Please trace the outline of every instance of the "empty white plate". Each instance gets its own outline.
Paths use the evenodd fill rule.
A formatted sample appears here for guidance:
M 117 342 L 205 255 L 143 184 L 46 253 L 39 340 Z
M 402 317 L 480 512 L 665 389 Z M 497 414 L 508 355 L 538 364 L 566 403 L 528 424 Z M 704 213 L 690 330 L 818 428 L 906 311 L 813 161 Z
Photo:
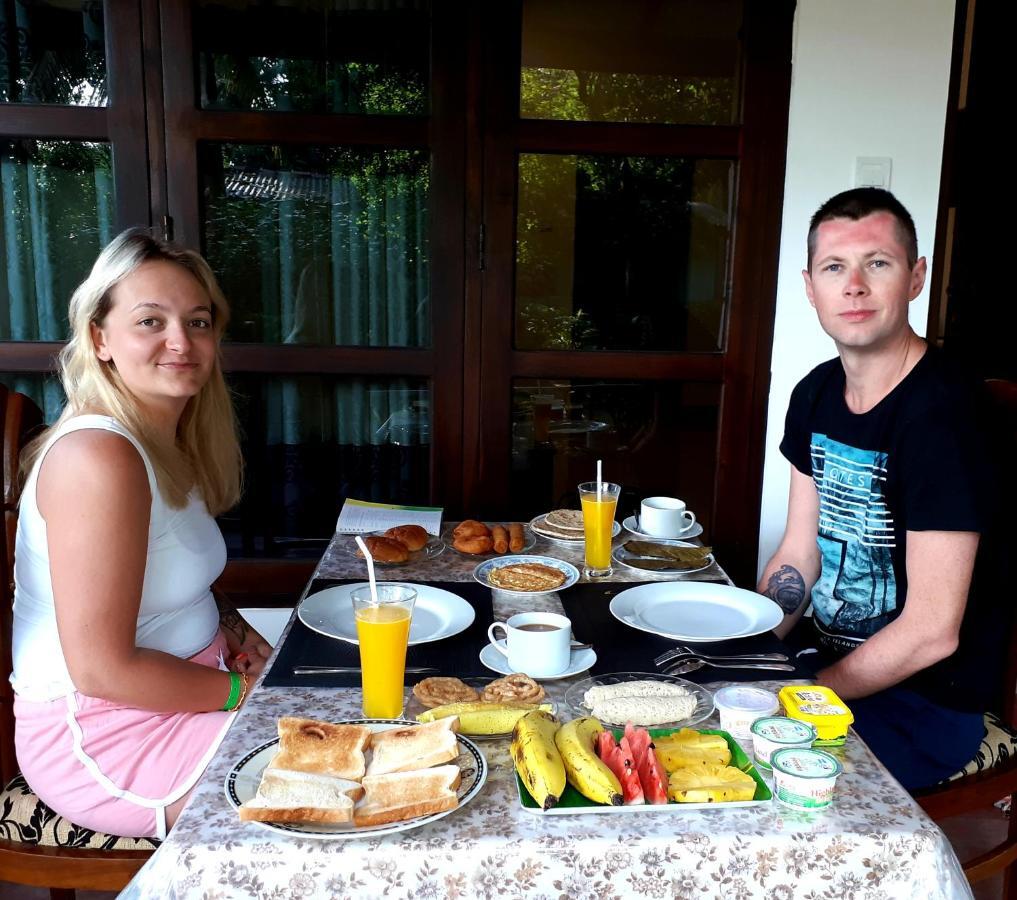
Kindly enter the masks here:
M 475 610 L 466 600 L 448 591 L 421 584 L 410 584 L 418 593 L 410 625 L 409 646 L 445 639 L 463 631 L 471 625 L 475 617 Z M 356 644 L 358 640 L 351 596 L 353 590 L 368 583 L 344 585 L 328 588 L 307 597 L 298 608 L 298 617 L 308 628 L 330 637 Z
M 610 612 L 622 622 L 635 628 L 666 637 L 694 642 L 710 642 L 765 633 L 779 624 L 783 617 L 782 609 L 770 599 L 754 592 L 726 585 L 697 582 L 660 582 L 644 584 L 622 591 L 613 598 L 610 604 Z

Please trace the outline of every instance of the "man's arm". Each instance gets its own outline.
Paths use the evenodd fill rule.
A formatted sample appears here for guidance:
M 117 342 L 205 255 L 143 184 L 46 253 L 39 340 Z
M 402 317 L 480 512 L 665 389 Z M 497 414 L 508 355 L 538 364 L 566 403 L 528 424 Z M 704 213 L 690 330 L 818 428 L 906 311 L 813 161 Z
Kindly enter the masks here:
M 979 538 L 978 533 L 933 531 L 913 532 L 908 531 L 906 561 L 908 580 L 907 601 L 899 617 L 837 663 L 819 672 L 816 680 L 832 689 L 845 700 L 866 696 L 889 687 L 949 656 L 957 647 L 960 627 L 966 605 Z
M 757 588 L 758 592 L 773 599 L 784 611 L 784 618 L 774 631 L 781 638 L 785 637 L 806 609 L 812 588 L 820 573 L 820 558 L 817 542 L 819 500 L 814 481 L 792 465 L 786 528 L 781 543 L 765 568 Z

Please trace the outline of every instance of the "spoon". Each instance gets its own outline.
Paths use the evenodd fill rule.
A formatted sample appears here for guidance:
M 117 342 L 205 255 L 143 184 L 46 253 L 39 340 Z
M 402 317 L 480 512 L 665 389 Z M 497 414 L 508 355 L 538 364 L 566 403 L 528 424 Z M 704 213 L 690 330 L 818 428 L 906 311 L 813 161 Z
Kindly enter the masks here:
M 694 672 L 706 666 L 724 669 L 754 669 L 792 672 L 796 671 L 795 666 L 788 663 L 775 663 L 738 662 L 722 663 L 708 660 L 698 657 L 694 657 L 682 661 L 666 669 L 664 673 L 672 675 L 680 675 Z

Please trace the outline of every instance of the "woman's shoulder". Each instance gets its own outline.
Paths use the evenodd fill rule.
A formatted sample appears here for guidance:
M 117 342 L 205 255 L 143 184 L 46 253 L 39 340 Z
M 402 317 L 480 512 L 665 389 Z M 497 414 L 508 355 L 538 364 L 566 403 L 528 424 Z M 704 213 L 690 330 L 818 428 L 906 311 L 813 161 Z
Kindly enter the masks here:
M 50 488 L 69 493 L 77 484 L 84 488 L 86 480 L 90 487 L 116 492 L 124 490 L 133 491 L 143 485 L 148 486 L 148 470 L 143 452 L 127 429 L 112 417 L 88 414 L 67 419 L 55 429 L 46 451 L 39 463 L 40 489 Z

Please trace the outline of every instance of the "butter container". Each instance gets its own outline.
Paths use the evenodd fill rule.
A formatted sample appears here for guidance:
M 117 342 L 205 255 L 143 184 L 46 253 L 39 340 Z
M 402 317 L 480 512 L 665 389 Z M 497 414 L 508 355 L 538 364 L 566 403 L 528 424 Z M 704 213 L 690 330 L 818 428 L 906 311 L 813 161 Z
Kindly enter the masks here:
M 815 746 L 839 746 L 845 743 L 849 726 L 854 720 L 853 714 L 843 701 L 828 687 L 816 685 L 790 685 L 780 689 L 778 697 L 785 716 L 808 723 L 816 729 L 817 735 Z
M 780 803 L 796 809 L 810 811 L 825 809 L 833 803 L 836 778 L 844 771 L 841 765 L 832 755 L 819 750 L 797 748 L 776 750 L 771 758 L 774 781 L 774 795 Z
M 769 691 L 745 685 L 733 685 L 721 689 L 714 694 L 714 702 L 720 716 L 720 727 L 740 741 L 752 742 L 751 726 L 757 719 L 772 716 L 778 711 L 779 704 L 777 695 Z
M 751 727 L 753 739 L 753 757 L 757 766 L 766 770 L 771 770 L 771 755 L 782 749 L 794 748 L 809 749 L 816 738 L 816 729 L 810 724 L 802 721 L 780 716 L 772 716 L 756 720 Z

